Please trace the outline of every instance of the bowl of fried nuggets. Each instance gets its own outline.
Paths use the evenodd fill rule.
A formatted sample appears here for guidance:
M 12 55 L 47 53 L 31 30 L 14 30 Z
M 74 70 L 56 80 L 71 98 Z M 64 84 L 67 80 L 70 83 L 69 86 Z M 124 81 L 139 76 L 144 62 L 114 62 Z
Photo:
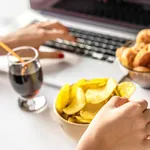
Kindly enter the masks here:
M 131 79 L 140 85 L 141 87 L 146 88 L 150 88 L 150 29 L 146 29 L 142 30 L 137 34 L 136 41 L 131 41 L 123 46 L 117 49 L 116 54 L 117 58 L 117 62 L 118 60 L 120 66 L 127 70 L 129 74 L 128 74 L 130 78 Z
M 72 139 L 78 141 L 88 127 L 91 122 L 102 107 L 109 101 L 111 97 L 116 96 L 130 98 L 130 97 L 135 90 L 135 87 L 133 83 L 129 82 L 123 82 L 119 84 L 117 83 L 115 79 L 109 78 L 94 78 L 96 79 L 85 80 L 87 79 L 82 79 L 78 81 L 74 84 L 73 85 L 65 84 L 60 90 L 55 101 L 53 106 L 54 114 L 55 119 L 62 128 L 67 135 Z

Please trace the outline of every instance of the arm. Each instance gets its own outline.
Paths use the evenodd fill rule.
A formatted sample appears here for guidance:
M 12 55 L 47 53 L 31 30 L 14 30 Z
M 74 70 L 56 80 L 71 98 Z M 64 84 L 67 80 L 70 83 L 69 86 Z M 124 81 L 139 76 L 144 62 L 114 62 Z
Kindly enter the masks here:
M 146 100 L 130 101 L 126 98 L 114 97 L 110 99 L 110 100 L 97 114 L 80 140 L 77 146 L 76 150 L 142 150 L 140 149 L 145 150 L 149 148 L 150 146 L 150 138 L 146 138 L 149 136 L 150 130 L 150 109 L 147 109 L 148 104 Z
M 4 43 L 9 46 L 9 47 L 13 49 L 15 46 L 15 42 L 12 40 L 7 39 L 7 35 L 6 37 L 0 37 L 0 41 Z M 7 50 L 6 52 L 1 46 L 0 48 L 0 57 L 2 55 L 6 55 L 7 54 Z
M 15 32 L 3 37 L 0 37 L 0 41 L 4 43 L 13 49 L 13 48 L 21 46 L 30 46 L 34 47 L 38 50 L 41 45 L 46 41 L 51 40 L 55 40 L 58 38 L 59 38 L 70 41 L 76 41 L 76 39 L 72 36 L 69 33 L 68 28 L 64 26 L 58 22 L 54 21 L 48 21 L 50 22 L 45 22 L 33 24 L 20 29 Z M 40 58 L 62 58 L 63 54 L 60 52 L 51 52 L 53 53 L 47 52 L 40 52 L 39 50 L 39 54 Z M 0 47 L 0 55 L 4 55 L 8 53 Z

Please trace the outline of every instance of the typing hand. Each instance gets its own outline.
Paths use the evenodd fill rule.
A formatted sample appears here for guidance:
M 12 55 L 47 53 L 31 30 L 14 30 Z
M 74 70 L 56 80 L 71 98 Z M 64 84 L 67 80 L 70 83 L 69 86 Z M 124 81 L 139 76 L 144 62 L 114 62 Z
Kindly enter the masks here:
M 63 40 L 75 41 L 75 38 L 69 34 L 68 28 L 64 26 L 60 23 L 55 21 L 51 21 L 47 22 L 44 22 L 32 24 L 20 29 L 17 31 L 6 36 L 1 38 L 2 43 L 3 42 L 12 48 L 18 47 L 21 46 L 31 46 L 36 48 L 39 49 L 40 45 L 41 45 L 46 41 L 50 40 L 54 40 L 58 38 L 65 39 Z M 41 58 L 62 58 L 65 56 L 60 52 L 39 52 L 40 59 Z M 1 50 L 0 51 L 1 54 L 5 54 L 5 51 Z

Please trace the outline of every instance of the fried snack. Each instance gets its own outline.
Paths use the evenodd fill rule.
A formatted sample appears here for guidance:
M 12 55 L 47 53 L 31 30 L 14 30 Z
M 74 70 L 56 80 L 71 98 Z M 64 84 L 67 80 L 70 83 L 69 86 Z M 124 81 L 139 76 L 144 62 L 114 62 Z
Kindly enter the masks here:
M 148 50 L 150 53 L 150 44 L 148 44 Z
M 106 86 L 102 87 L 103 88 L 93 89 L 88 89 L 85 94 L 86 100 L 87 103 L 96 104 L 100 103 L 108 99 L 113 92 L 117 86 L 117 84 L 116 80 L 110 78 L 107 83 Z
M 65 85 L 61 88 L 59 93 L 57 97 L 56 105 L 56 109 L 57 109 L 59 113 L 62 113 L 64 108 L 68 105 L 69 101 L 70 89 L 70 85 L 67 84 Z
M 138 53 L 135 58 L 133 64 L 134 67 L 141 66 L 147 66 L 150 62 L 150 52 L 148 51 L 142 51 Z
M 139 43 L 148 43 L 146 44 L 150 43 L 150 29 L 143 29 L 145 30 L 141 30 L 138 34 L 136 38 L 136 42 Z
M 82 123 L 87 124 L 91 122 L 93 120 L 87 119 L 85 119 L 80 116 L 75 116 L 76 120 L 77 118 L 77 123 Z
M 63 113 L 60 115 L 66 120 L 68 120 L 69 116 L 67 114 Z
M 150 68 L 142 66 L 136 66 L 138 67 L 134 67 L 133 70 L 139 72 L 150 72 Z
M 131 48 L 134 50 L 138 52 L 142 50 L 143 50 L 147 51 L 149 48 L 149 44 L 143 43 L 135 43 L 135 45 Z
M 73 100 L 70 105 L 68 105 L 65 109 L 64 107 L 63 112 L 67 114 L 67 115 L 71 115 L 76 113 L 82 109 L 85 105 L 86 104 L 85 97 L 83 90 L 81 88 L 77 88 L 76 96 Z
M 98 104 L 89 104 L 87 103 L 85 107 L 80 111 L 80 116 L 85 119 L 91 119 L 92 120 L 100 109 L 104 106 L 105 102 L 104 100 L 103 102 L 102 102 Z
M 115 80 L 111 78 L 97 78 L 95 79 L 87 80 L 83 79 L 72 85 L 71 86 L 67 84 L 62 87 L 57 97 L 56 103 L 55 105 L 58 112 L 66 121 L 73 123 L 85 124 L 89 124 L 93 119 L 98 112 L 110 99 L 112 97 L 116 95 L 129 98 L 134 91 L 135 87 L 132 83 L 128 82 L 124 82 L 120 84 L 117 84 L 116 80 Z
M 123 52 L 121 58 L 121 62 L 124 66 L 128 68 L 132 68 L 133 63 L 135 56 L 136 58 L 137 52 L 131 48 L 126 48 Z
M 96 79 L 92 79 L 86 82 L 84 82 L 78 85 L 83 89 L 86 93 L 87 88 L 88 89 L 96 89 L 106 85 L 108 80 L 107 78 L 94 78 Z
M 130 98 L 132 94 L 135 90 L 135 86 L 132 86 L 134 85 L 130 82 L 122 82 L 124 83 L 120 83 L 117 88 L 117 91 L 119 91 L 119 94 L 121 97 Z
M 150 62 L 147 66 L 150 70 Z
M 67 119 L 65 119 L 69 121 L 67 122 L 76 123 L 76 119 L 74 117 L 70 117 Z
M 114 91 L 114 95 L 119 96 L 120 96 L 118 89 L 116 88 Z
M 123 52 L 126 48 L 127 47 L 121 47 L 116 50 L 116 54 L 117 58 L 121 61 L 122 54 Z

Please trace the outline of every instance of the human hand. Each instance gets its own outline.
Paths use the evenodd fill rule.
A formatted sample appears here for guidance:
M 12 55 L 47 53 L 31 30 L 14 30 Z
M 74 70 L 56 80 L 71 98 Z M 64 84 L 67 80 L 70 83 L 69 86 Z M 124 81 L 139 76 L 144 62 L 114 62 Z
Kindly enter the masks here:
M 0 39 L 3 42 L 12 48 L 18 47 L 21 46 L 31 46 L 37 48 L 35 49 L 39 49 L 40 45 L 49 40 L 54 40 L 58 38 L 65 39 L 63 40 L 75 41 L 75 38 L 69 34 L 68 28 L 64 26 L 58 22 L 54 21 L 50 21 L 46 22 L 42 22 L 33 24 L 20 29 L 17 31 L 6 36 Z M 40 58 L 62 58 L 65 56 L 60 52 L 40 52 L 39 50 L 39 54 Z
M 98 113 L 94 119 L 89 126 L 89 127 L 79 142 L 78 147 L 77 145 L 77 150 L 149 150 L 150 148 L 150 139 L 148 139 L 148 138 L 150 131 L 150 111 L 147 107 L 147 101 L 143 100 L 133 101 L 129 101 L 128 103 L 128 99 L 117 97 L 113 97 Z

